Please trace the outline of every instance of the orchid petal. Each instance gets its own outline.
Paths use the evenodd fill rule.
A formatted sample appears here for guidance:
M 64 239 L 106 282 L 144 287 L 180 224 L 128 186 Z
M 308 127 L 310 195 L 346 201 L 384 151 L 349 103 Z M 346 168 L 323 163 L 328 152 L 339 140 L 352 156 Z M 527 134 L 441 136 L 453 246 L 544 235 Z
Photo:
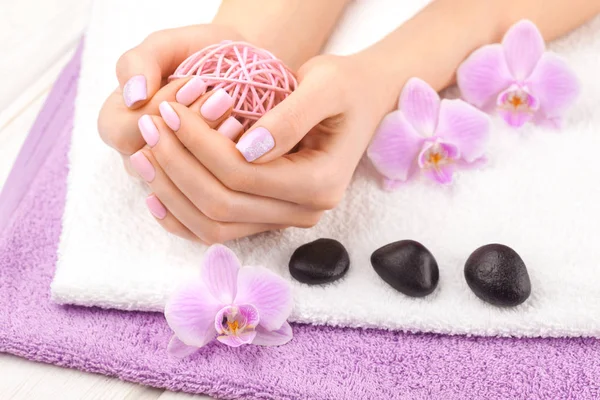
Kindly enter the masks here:
M 438 93 L 425 82 L 418 78 L 411 78 L 406 83 L 401 93 L 399 103 L 399 108 L 403 113 L 409 123 L 414 127 L 416 131 L 425 136 L 431 136 L 436 128 L 440 101 Z
M 242 316 L 243 321 L 245 321 L 245 325 L 249 328 L 254 328 L 259 325 L 260 319 L 259 313 L 256 307 L 250 304 L 244 304 L 238 306 L 240 315 Z
M 258 311 L 260 318 L 260 325 L 269 330 L 279 329 L 286 320 L 291 312 L 293 304 L 290 284 L 285 280 L 279 276 L 265 268 L 259 267 L 244 267 L 239 271 L 238 278 L 238 292 L 235 301 L 236 304 L 252 304 Z
M 536 125 L 550 129 L 558 130 L 562 129 L 564 122 L 563 118 L 559 116 L 551 117 L 544 116 L 543 113 L 537 113 L 534 117 L 533 121 Z
M 217 335 L 214 326 L 214 317 L 222 306 L 209 292 L 206 287 L 202 282 L 198 281 L 189 283 L 178 290 L 169 298 L 165 306 L 165 317 L 168 324 L 174 332 L 178 339 L 190 346 L 201 347 L 211 341 Z
M 436 141 L 426 141 L 423 146 L 419 153 L 417 158 L 418 166 L 421 168 L 425 168 L 427 163 L 427 156 L 428 152 L 432 147 L 436 145 Z
M 457 71 L 457 82 L 461 92 L 463 99 L 476 107 L 483 109 L 493 103 L 500 92 L 510 86 L 512 79 L 513 79 L 507 66 L 502 45 L 496 44 L 484 46 L 471 54 L 459 67 Z
M 245 344 L 249 344 L 253 342 L 253 341 L 257 335 L 257 331 L 247 331 L 236 335 L 218 336 L 217 339 L 220 342 L 231 347 L 238 347 Z
M 445 141 L 439 141 L 440 146 L 443 150 L 449 160 L 455 160 L 461 157 L 461 152 L 459 148 L 453 143 L 443 142 Z
M 543 37 L 536 26 L 530 21 L 526 20 L 522 20 L 511 27 L 505 35 L 502 42 L 508 67 L 515 79 L 519 81 L 523 81 L 530 76 L 545 50 L 545 45 Z
M 406 181 L 415 172 L 415 160 L 424 140 L 407 121 L 402 111 L 394 111 L 384 117 L 378 128 L 368 149 L 367 154 L 377 171 L 389 179 L 400 181 Z
M 184 358 L 198 351 L 198 347 L 193 346 L 189 346 L 184 343 L 175 336 L 172 337 L 167 347 L 167 350 L 169 354 L 177 358 Z
M 439 120 L 436 132 L 436 136 L 441 138 L 445 142 L 449 142 L 455 145 L 459 149 L 461 157 L 470 163 L 484 154 L 490 135 L 490 120 L 488 116 L 479 110 L 461 100 L 445 100 L 441 103 Z
M 455 167 L 451 164 L 447 164 L 438 168 L 435 168 L 424 170 L 424 174 L 431 179 L 432 179 L 443 185 L 448 185 L 452 183 L 453 179 L 453 175 Z
M 580 90 L 580 86 L 576 76 L 563 59 L 557 55 L 552 53 L 546 53 L 542 57 L 529 79 L 529 85 L 532 93 L 538 98 L 540 105 L 540 109 L 545 116 L 551 118 L 558 117 L 575 101 L 579 94 Z
M 534 117 L 534 114 L 530 112 L 517 111 L 508 109 L 499 108 L 498 113 L 511 127 L 516 128 L 520 128 Z
M 383 186 L 384 190 L 391 191 L 397 190 L 397 189 L 402 186 L 407 182 L 392 179 L 384 178 L 383 181 Z
M 228 248 L 222 245 L 212 245 L 206 252 L 203 260 L 202 277 L 210 293 L 223 304 L 231 304 L 236 295 L 237 275 L 240 268 L 240 263 L 234 252 Z
M 293 338 L 293 334 L 292 329 L 289 323 L 285 322 L 282 327 L 276 330 L 272 331 L 265 330 L 262 326 L 257 327 L 257 334 L 252 343 L 252 344 L 256 345 L 269 346 L 278 346 L 283 345 L 287 343 Z
M 485 155 L 471 162 L 468 162 L 463 159 L 459 160 L 456 162 L 456 166 L 460 168 L 461 169 L 478 169 L 482 168 L 487 165 L 487 164 L 489 160 Z

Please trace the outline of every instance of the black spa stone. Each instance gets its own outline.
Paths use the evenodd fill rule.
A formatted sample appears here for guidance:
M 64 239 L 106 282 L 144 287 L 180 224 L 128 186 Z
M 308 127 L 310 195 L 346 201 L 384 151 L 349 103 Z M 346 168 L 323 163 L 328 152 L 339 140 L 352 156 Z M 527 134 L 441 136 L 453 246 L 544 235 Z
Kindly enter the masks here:
M 516 306 L 526 301 L 531 292 L 531 282 L 525 264 L 519 255 L 512 248 L 499 244 L 488 244 L 474 251 L 468 259 L 465 265 L 464 272 L 467 283 L 473 292 L 481 299 L 493 305 L 507 307 Z
M 428 295 L 434 291 L 437 286 L 439 279 L 439 271 L 437 262 L 429 250 L 420 243 L 412 240 L 403 240 L 386 245 L 373 252 L 371 256 L 371 263 L 374 269 L 381 278 L 392 287 L 404 294 L 413 297 L 422 297 Z
M 289 264 L 289 269 L 292 277 L 301 282 L 312 285 L 329 283 L 337 280 L 344 276 L 349 269 L 350 261 L 349 256 L 344 246 L 337 240 L 323 238 L 303 245 L 297 248 L 291 257 Z

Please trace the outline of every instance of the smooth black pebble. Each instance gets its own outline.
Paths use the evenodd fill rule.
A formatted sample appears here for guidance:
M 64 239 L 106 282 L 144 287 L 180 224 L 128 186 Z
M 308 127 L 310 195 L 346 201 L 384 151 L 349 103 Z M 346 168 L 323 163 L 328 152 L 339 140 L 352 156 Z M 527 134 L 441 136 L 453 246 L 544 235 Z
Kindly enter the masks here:
M 480 299 L 497 306 L 516 306 L 527 300 L 531 292 L 531 282 L 525 264 L 519 255 L 512 248 L 499 244 L 488 244 L 474 251 L 466 262 L 464 272 L 467 283 L 471 289 Z
M 371 263 L 374 269 L 381 278 L 395 289 L 406 295 L 414 297 L 423 297 L 433 292 L 437 286 L 439 279 L 439 271 L 437 262 L 429 250 L 421 244 L 412 240 L 404 240 L 385 245 L 374 252 L 371 256 Z
M 291 257 L 289 264 L 289 269 L 292 276 L 300 282 L 313 285 L 329 283 L 337 280 L 344 276 L 349 269 L 350 261 L 348 253 L 343 245 L 338 241 L 331 239 L 318 239 L 318 240 L 305 244 L 297 248 Z

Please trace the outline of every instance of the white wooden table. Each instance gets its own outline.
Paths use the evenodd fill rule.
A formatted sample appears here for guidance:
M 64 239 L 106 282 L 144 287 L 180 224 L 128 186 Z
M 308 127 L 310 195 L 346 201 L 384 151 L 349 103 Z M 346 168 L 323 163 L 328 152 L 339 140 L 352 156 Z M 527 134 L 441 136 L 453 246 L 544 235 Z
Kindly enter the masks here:
M 4 183 L 23 143 L 56 78 L 73 53 L 87 22 L 90 0 L 0 0 L 0 190 Z M 193 396 L 150 388 L 99 375 L 91 374 L 44 364 L 35 363 L 6 354 L 0 354 L 0 399 L 44 399 L 59 396 L 60 400 L 81 399 L 148 400 L 152 399 L 171 400 L 196 399 L 210 399 L 205 396 Z

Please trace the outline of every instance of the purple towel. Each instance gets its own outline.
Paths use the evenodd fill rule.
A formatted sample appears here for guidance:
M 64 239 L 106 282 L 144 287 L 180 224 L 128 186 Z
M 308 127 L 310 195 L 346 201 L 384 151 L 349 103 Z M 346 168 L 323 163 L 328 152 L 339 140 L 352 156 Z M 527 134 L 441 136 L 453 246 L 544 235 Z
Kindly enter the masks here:
M 57 306 L 49 300 L 49 287 L 55 264 L 66 190 L 67 158 L 79 64 L 79 52 L 59 79 L 36 123 L 0 200 L 0 209 L 10 212 L 0 214 L 0 229 L 6 225 L 0 239 L 0 350 L 33 360 L 114 376 L 131 381 L 168 389 L 207 394 L 227 399 L 401 399 L 506 398 L 515 399 L 600 398 L 600 341 L 593 339 L 500 339 L 401 333 L 375 330 L 345 329 L 294 325 L 295 339 L 284 347 L 268 348 L 247 346 L 235 349 L 216 344 L 210 345 L 185 361 L 168 358 L 165 349 L 171 333 L 161 314 L 141 313 Z M 45 157 L 34 149 L 44 149 Z M 21 182 L 32 183 L 28 189 Z M 34 153 L 35 159 L 25 158 Z

